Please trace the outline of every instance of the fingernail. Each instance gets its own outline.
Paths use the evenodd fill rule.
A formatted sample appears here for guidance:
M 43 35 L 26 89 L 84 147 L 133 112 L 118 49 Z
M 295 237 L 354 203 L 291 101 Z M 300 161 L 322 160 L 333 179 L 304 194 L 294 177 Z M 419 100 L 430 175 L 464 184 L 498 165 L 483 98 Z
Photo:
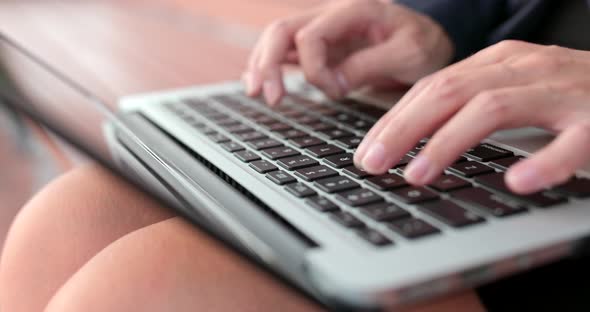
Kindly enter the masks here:
M 365 137 L 361 142 L 359 146 L 355 152 L 355 158 L 354 156 L 355 165 L 357 165 L 357 167 L 362 167 L 362 161 L 365 155 L 367 150 L 371 143 L 371 139 L 369 137 Z
M 506 177 L 506 181 L 510 188 L 514 188 L 515 191 L 525 193 L 529 193 L 541 190 L 547 186 L 547 184 L 536 168 L 532 166 L 528 165 L 523 165 L 516 167 L 509 171 Z
M 270 105 L 274 105 L 279 101 L 280 97 L 280 92 L 278 84 L 273 80 L 268 80 L 264 82 L 264 94 L 266 102 Z
M 364 170 L 371 172 L 380 172 L 384 165 L 385 159 L 385 149 L 383 144 L 379 142 L 371 144 L 362 160 L 361 165 Z
M 342 98 L 343 97 L 347 95 L 349 91 L 349 85 L 348 81 L 341 71 L 337 70 L 334 71 L 335 75 L 335 79 L 340 90 L 340 94 Z
M 418 155 L 415 159 L 412 160 L 408 166 L 404 171 L 404 176 L 409 182 L 413 184 L 422 185 L 426 183 L 431 174 L 430 172 L 432 167 L 430 162 L 427 157 L 422 155 Z

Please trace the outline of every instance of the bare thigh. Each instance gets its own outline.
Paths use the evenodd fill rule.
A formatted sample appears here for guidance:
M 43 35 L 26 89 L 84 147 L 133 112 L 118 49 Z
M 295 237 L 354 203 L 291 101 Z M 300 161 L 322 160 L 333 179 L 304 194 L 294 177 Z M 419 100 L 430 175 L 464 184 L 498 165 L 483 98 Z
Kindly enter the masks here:
M 30 201 L 23 208 L 14 222 L 9 233 L 2 256 L 0 268 L 0 310 L 15 312 L 42 311 L 56 291 L 81 267 L 101 250 L 113 242 L 131 232 L 174 216 L 170 211 L 163 209 L 140 193 L 133 187 L 99 167 L 94 165 L 87 165 L 68 172 L 48 185 Z
M 0 277 L 0 302 L 7 303 L 3 308 L 8 311 L 39 311 L 49 301 L 46 311 L 246 311 L 321 311 L 321 307 L 285 285 L 266 272 L 253 265 L 179 218 L 170 218 L 171 214 L 129 186 L 93 166 L 72 173 L 56 182 L 32 201 L 12 229 Z M 471 291 L 414 308 L 415 311 L 481 311 L 477 298 Z

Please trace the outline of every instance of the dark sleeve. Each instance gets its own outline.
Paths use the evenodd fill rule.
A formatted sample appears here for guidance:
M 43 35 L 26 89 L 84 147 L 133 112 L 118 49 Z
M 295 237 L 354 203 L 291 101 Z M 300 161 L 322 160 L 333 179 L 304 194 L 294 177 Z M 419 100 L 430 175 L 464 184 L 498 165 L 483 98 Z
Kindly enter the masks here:
M 429 16 L 441 24 L 455 44 L 455 61 L 467 57 L 485 47 L 505 39 L 526 39 L 527 34 L 534 29 L 535 25 L 541 18 L 551 0 L 396 0 L 397 3 L 404 5 Z

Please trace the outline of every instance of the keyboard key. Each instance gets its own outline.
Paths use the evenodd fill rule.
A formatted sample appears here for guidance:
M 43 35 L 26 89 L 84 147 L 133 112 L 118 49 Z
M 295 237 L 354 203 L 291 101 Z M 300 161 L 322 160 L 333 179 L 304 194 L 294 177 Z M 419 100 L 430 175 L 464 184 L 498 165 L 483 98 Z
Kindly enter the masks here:
M 576 177 L 563 184 L 556 187 L 555 190 L 560 193 L 569 196 L 580 198 L 584 198 L 590 196 L 590 180 L 585 178 L 578 178 Z
M 267 139 L 263 139 L 251 141 L 246 144 L 254 149 L 259 150 L 275 147 L 278 147 L 283 145 L 282 143 L 274 139 L 266 138 Z
M 406 155 L 404 155 L 397 164 L 395 164 L 393 168 L 399 168 L 405 166 L 412 160 L 413 160 L 413 157 Z
M 346 124 L 358 130 L 364 131 L 368 131 L 373 125 L 374 123 L 365 120 L 359 119 L 352 122 L 343 122 Z
M 266 177 L 273 182 L 279 185 L 282 185 L 296 182 L 297 180 L 293 177 L 287 173 L 281 170 L 277 170 L 277 171 L 270 172 L 266 174 Z
M 321 158 L 333 155 L 338 154 L 344 153 L 345 151 L 333 145 L 328 144 L 324 144 L 326 145 L 313 146 L 306 149 L 312 156 L 316 157 Z
M 275 132 L 289 130 L 293 128 L 289 125 L 285 123 L 281 122 L 277 122 L 277 123 L 270 124 L 263 126 L 266 128 L 270 131 Z
M 337 168 L 341 168 L 353 165 L 353 155 L 351 154 L 338 154 L 340 155 L 335 155 L 327 157 L 324 160 L 325 163 L 333 167 Z
M 451 171 L 466 177 L 472 177 L 483 174 L 494 172 L 492 168 L 480 163 L 472 161 L 464 162 L 450 166 L 448 169 Z
M 333 117 L 342 112 L 334 108 L 326 106 L 324 106 L 316 109 L 315 108 L 315 112 L 324 116 L 329 116 Z
M 472 212 L 467 210 L 453 202 L 448 200 L 438 201 L 421 205 L 419 209 L 446 224 L 455 227 L 461 227 L 483 222 L 486 220 Z
M 298 155 L 300 156 L 295 156 L 281 159 L 276 163 L 280 166 L 290 171 L 299 169 L 312 166 L 318 165 L 318 162 L 314 159 L 308 156 L 302 155 Z
M 491 161 L 489 164 L 490 165 L 497 168 L 502 170 L 506 170 L 514 164 L 524 158 L 520 156 L 512 156 L 514 157 L 503 158 Z
M 224 127 L 224 128 L 229 126 L 241 124 L 238 120 L 234 119 L 229 117 L 224 119 L 218 120 L 215 123 L 218 125 Z
M 317 180 L 314 185 L 324 192 L 331 193 L 341 192 L 347 190 L 358 188 L 360 185 L 349 178 L 344 176 L 337 176 L 333 177 Z
M 456 191 L 450 194 L 452 197 L 466 203 L 471 204 L 492 215 L 499 217 L 507 216 L 526 211 L 524 207 L 515 201 L 500 197 L 498 195 L 481 188 L 469 188 Z
M 309 124 L 305 126 L 309 127 L 312 130 L 316 132 L 326 131 L 329 130 L 334 129 L 337 127 L 335 125 L 323 121 L 313 124 Z
M 404 202 L 408 204 L 414 204 L 438 199 L 439 197 L 437 194 L 423 187 L 415 187 L 411 186 L 413 187 L 408 187 L 392 191 L 392 194 L 396 195 L 400 199 Z
M 299 148 L 305 148 L 313 146 L 322 145 L 326 143 L 326 142 L 316 137 L 302 137 L 300 138 L 296 138 L 291 140 L 290 142 Z
M 363 179 L 367 177 L 372 176 L 364 170 L 362 169 L 357 168 L 354 166 L 350 166 L 345 168 L 344 168 L 342 172 L 347 175 L 357 179 Z
M 230 139 L 222 134 L 218 133 L 214 133 L 209 135 L 208 134 L 209 139 L 216 143 L 222 143 L 230 141 Z
M 529 204 L 540 207 L 547 207 L 563 203 L 567 201 L 567 199 L 559 195 L 548 192 L 541 192 L 525 195 L 516 194 L 509 190 L 504 180 L 504 173 L 493 173 L 486 175 L 475 177 L 475 181 L 483 185 L 499 191 L 506 194 L 511 195 L 511 197 L 515 198 Z
M 244 150 L 245 148 L 241 145 L 235 142 L 231 141 L 229 142 L 223 143 L 221 146 L 227 151 L 232 153 L 238 151 Z
M 320 119 L 310 115 L 303 115 L 303 116 L 295 118 L 293 118 L 294 121 L 298 123 L 303 125 L 316 124 L 321 122 L 321 120 Z
M 279 122 L 279 120 L 268 115 L 264 114 L 260 114 L 251 119 L 257 124 L 263 125 L 272 124 L 278 122 Z
M 438 178 L 431 184 L 429 186 L 441 192 L 447 192 L 455 190 L 472 186 L 471 183 L 453 175 L 443 175 Z
M 286 185 L 286 190 L 292 194 L 296 196 L 301 198 L 308 197 L 316 195 L 316 192 L 305 184 L 301 183 L 294 183 L 296 184 L 291 184 L 287 186 Z
M 389 221 L 404 218 L 411 217 L 410 213 L 396 205 L 392 203 L 386 202 L 381 202 L 374 204 L 368 205 L 360 208 L 360 211 L 372 219 L 378 221 Z
M 255 161 L 250 162 L 249 166 L 257 171 L 257 172 L 261 173 L 265 173 L 279 169 L 271 163 L 265 160 L 257 160 Z
M 307 181 L 314 181 L 320 179 L 335 176 L 339 173 L 325 166 L 319 165 L 321 166 L 316 166 L 300 169 L 295 172 L 295 175 Z
M 412 218 L 408 218 L 395 221 L 388 223 L 388 227 L 395 232 L 400 235 L 406 238 L 410 239 L 414 239 L 441 232 L 437 228 L 424 221 L 420 219 Z
M 391 245 L 392 241 L 377 231 L 369 228 L 365 228 L 357 231 L 357 234 L 368 242 L 376 246 L 382 246 Z
M 331 219 L 348 228 L 361 228 L 365 226 L 365 224 L 360 220 L 351 214 L 347 212 L 342 211 L 338 211 L 338 212 L 331 213 Z
M 318 134 L 322 135 L 332 140 L 338 139 L 346 137 L 353 137 L 354 135 L 353 133 L 340 129 L 328 129 L 330 130 L 319 131 Z
M 291 139 L 300 138 L 308 136 L 308 133 L 305 132 L 297 129 L 288 129 L 290 130 L 283 131 L 279 131 L 277 134 L 281 137 L 285 139 Z
M 353 206 L 361 206 L 366 205 L 372 203 L 379 202 L 385 200 L 381 196 L 370 190 L 362 188 L 360 188 L 338 194 L 336 198 L 340 201 L 348 205 Z
M 252 141 L 260 139 L 267 138 L 263 133 L 253 131 L 251 132 L 239 133 L 235 134 L 238 139 L 245 142 Z
M 377 176 L 367 179 L 367 184 L 380 190 L 386 190 L 398 188 L 403 187 L 409 185 L 403 177 L 396 174 L 385 174 L 383 175 Z
M 353 121 L 358 120 L 358 118 L 348 113 L 344 112 L 339 112 L 333 116 L 333 120 L 334 119 L 340 122 L 349 122 Z
M 336 140 L 336 144 L 338 144 L 344 147 L 349 149 L 353 149 L 357 148 L 360 144 L 362 140 L 362 137 L 352 136 L 354 137 L 348 137 L 340 138 Z
M 505 158 L 513 156 L 512 152 L 506 150 L 487 143 L 483 143 L 473 148 L 469 149 L 466 153 L 467 156 L 479 161 L 487 162 L 493 160 L 501 158 Z
M 278 147 L 266 149 L 265 148 L 262 152 L 263 156 L 267 157 L 273 160 L 293 156 L 300 155 L 300 153 L 291 147 L 281 146 L 282 147 Z
M 238 133 L 250 132 L 254 130 L 254 129 L 247 125 L 243 124 L 235 124 L 233 125 L 229 125 L 224 127 L 225 130 L 233 134 Z
M 247 150 L 242 150 L 244 151 L 239 151 L 234 153 L 235 156 L 239 159 L 244 162 L 249 162 L 257 160 L 260 160 L 260 157 L 256 154 L 252 152 Z
M 305 200 L 306 204 L 321 212 L 330 212 L 339 211 L 339 210 L 338 206 L 331 201 L 324 197 L 320 196 L 315 196 L 317 197 L 312 197 Z

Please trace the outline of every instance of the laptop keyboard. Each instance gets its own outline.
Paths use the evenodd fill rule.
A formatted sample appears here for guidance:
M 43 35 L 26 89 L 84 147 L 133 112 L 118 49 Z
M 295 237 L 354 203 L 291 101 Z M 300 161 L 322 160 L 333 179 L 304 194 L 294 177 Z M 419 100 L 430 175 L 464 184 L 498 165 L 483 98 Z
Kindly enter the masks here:
M 396 240 L 412 240 L 443 234 L 446 228 L 460 228 L 485 225 L 491 219 L 526 213 L 532 209 L 544 209 L 565 203 L 571 198 L 582 198 L 590 196 L 590 179 L 574 178 L 555 189 L 524 196 L 511 193 L 504 183 L 504 171 L 523 157 L 491 144 L 483 143 L 467 151 L 434 182 L 426 187 L 415 187 L 408 184 L 403 177 L 403 169 L 422 149 L 426 142 L 422 141 L 385 175 L 373 176 L 353 166 L 353 154 L 365 134 L 385 111 L 355 100 L 347 100 L 337 103 L 316 101 L 295 95 L 289 95 L 282 105 L 271 109 L 258 100 L 248 98 L 240 94 L 226 94 L 205 98 L 190 98 L 178 103 L 167 103 L 167 107 L 198 131 L 249 167 L 254 173 L 262 175 L 310 208 L 327 215 L 334 223 L 347 230 L 356 232 L 359 238 L 376 247 L 392 246 Z

